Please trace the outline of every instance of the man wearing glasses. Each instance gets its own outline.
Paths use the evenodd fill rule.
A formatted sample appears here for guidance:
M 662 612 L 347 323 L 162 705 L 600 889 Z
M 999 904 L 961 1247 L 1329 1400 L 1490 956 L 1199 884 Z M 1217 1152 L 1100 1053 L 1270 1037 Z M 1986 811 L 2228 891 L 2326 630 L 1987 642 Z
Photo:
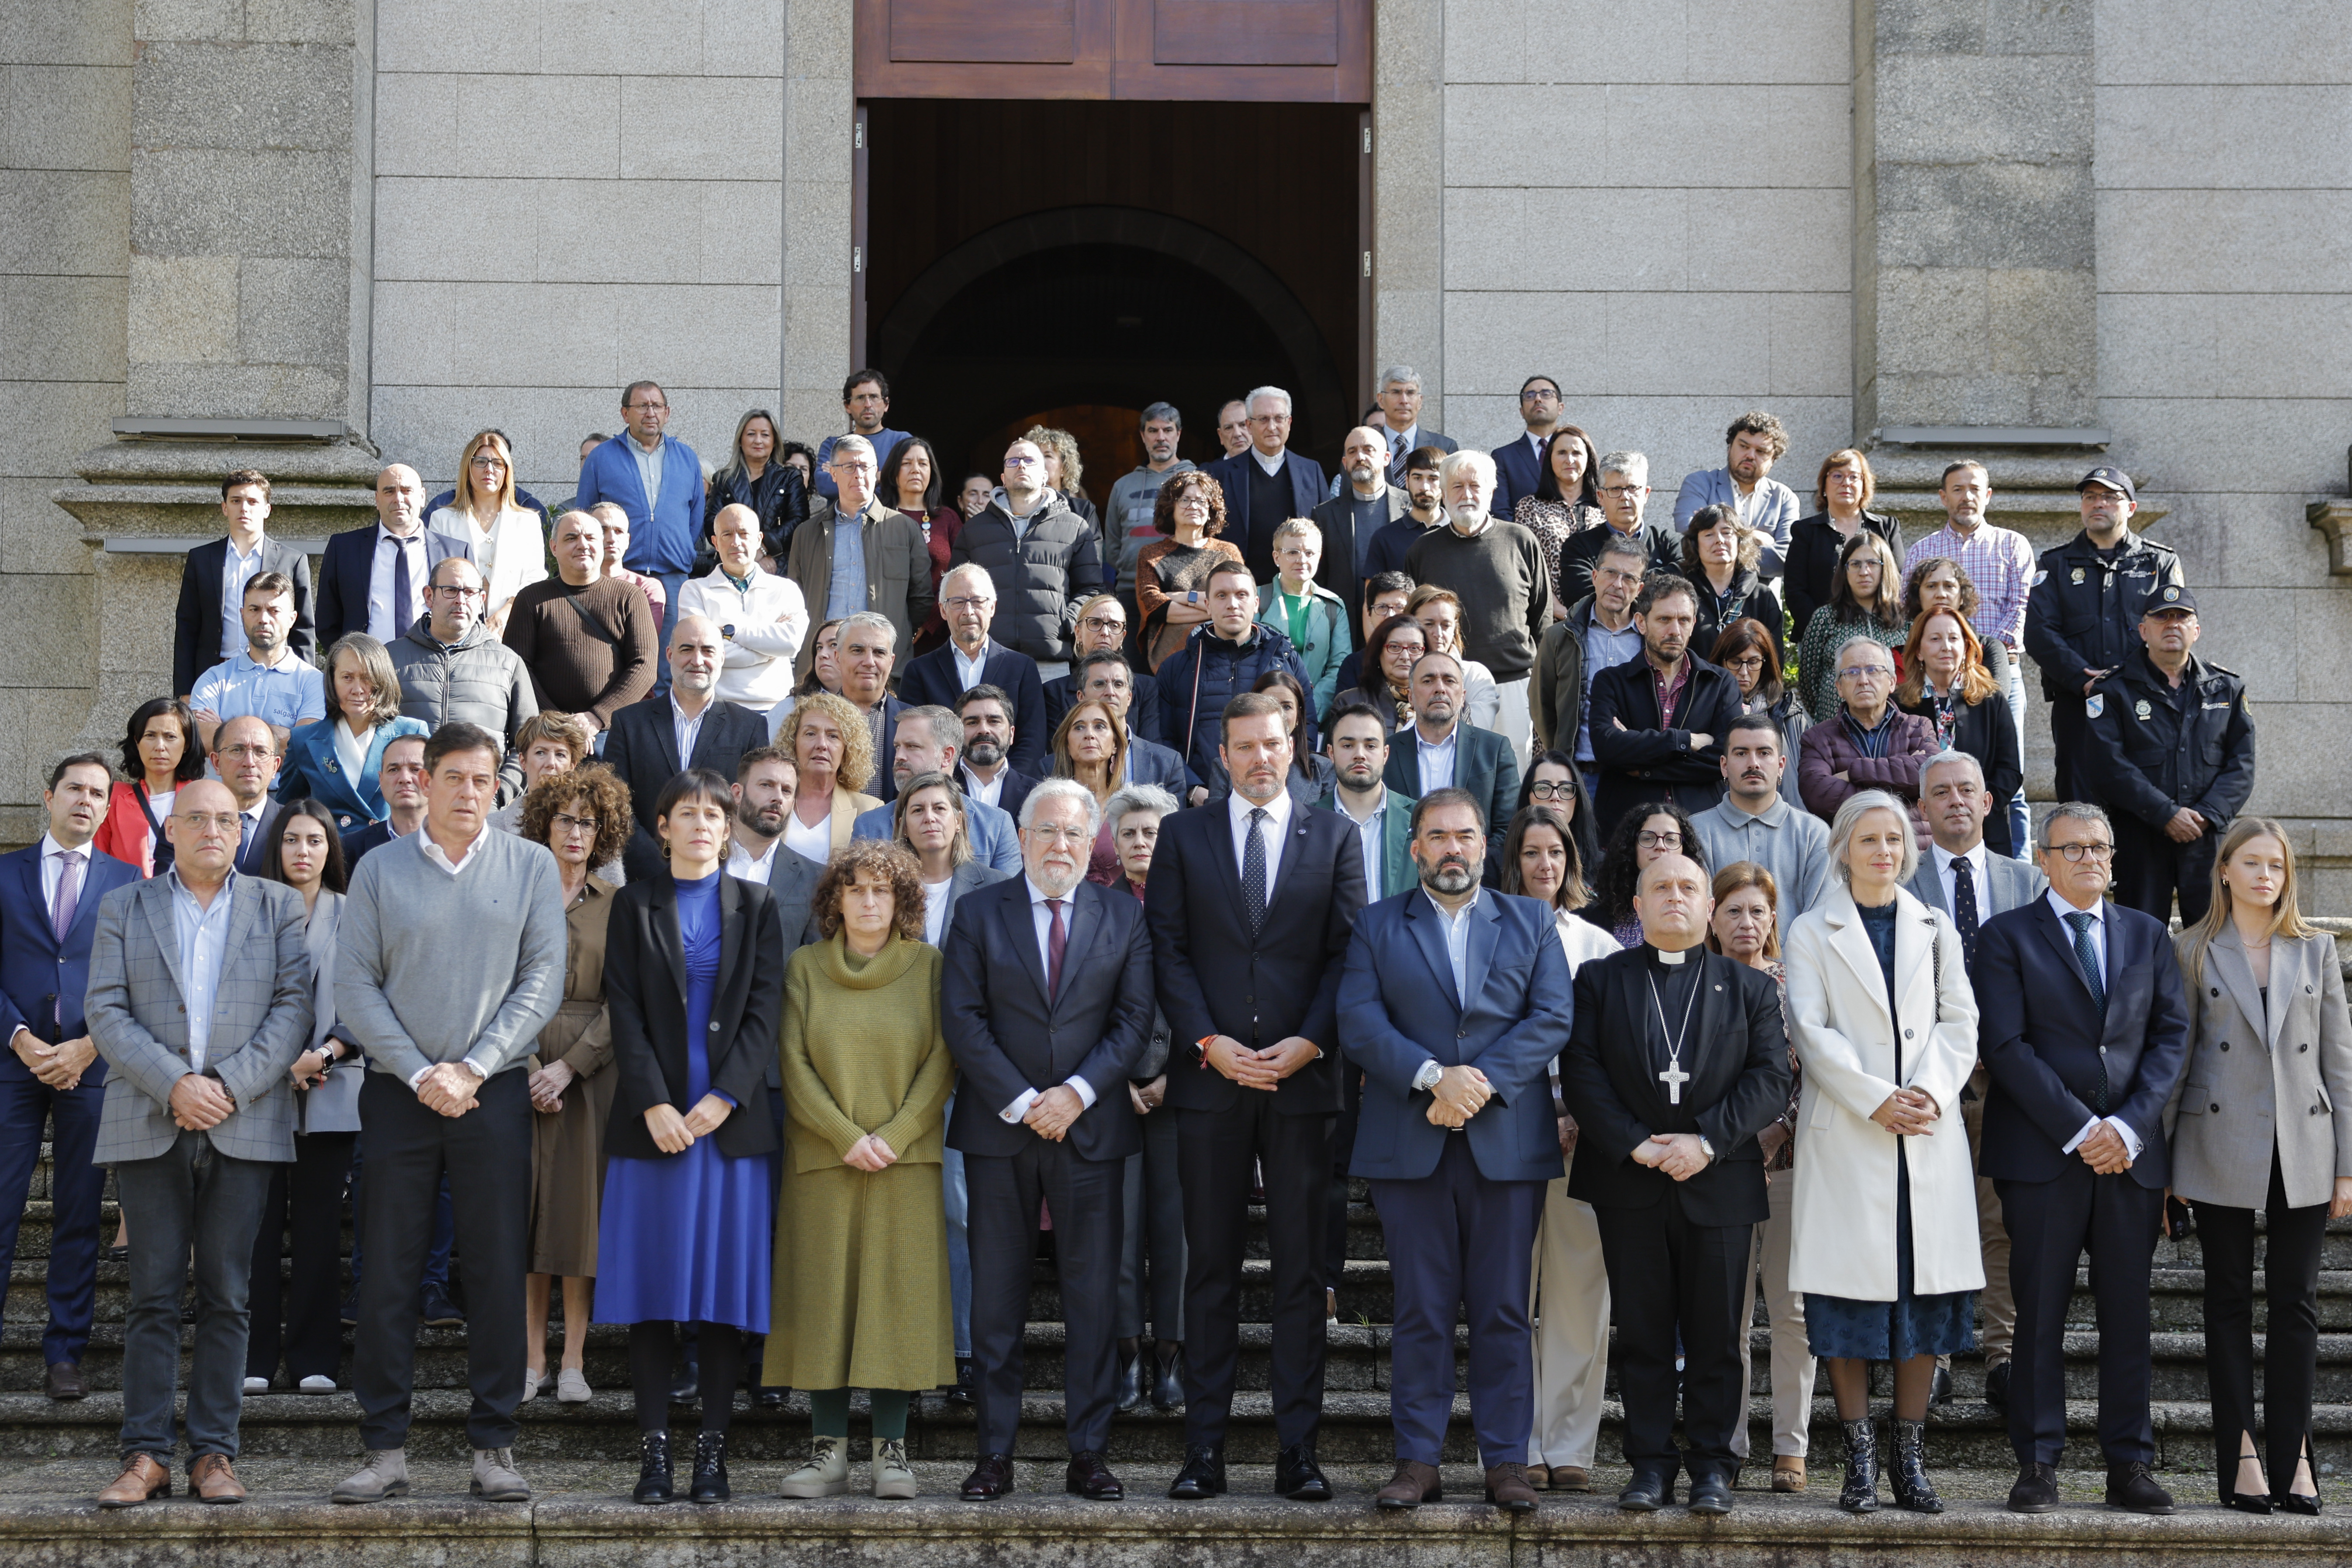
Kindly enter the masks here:
M 665 589 L 665 612 L 657 641 L 666 651 L 700 538 L 705 507 L 702 466 L 697 455 L 684 443 L 663 434 L 670 411 L 664 390 L 656 382 L 639 380 L 625 388 L 621 406 L 626 430 L 592 451 L 583 465 L 573 507 L 584 511 L 607 499 L 621 506 L 630 520 L 630 543 L 625 564 L 628 569 L 657 578 Z M 668 674 L 665 653 L 655 693 L 667 690 Z
M 1924 845 L 1931 840 L 1920 801 L 1920 772 L 1925 760 L 1940 749 L 1932 718 L 1902 711 L 1893 704 L 1895 673 L 1892 652 L 1870 637 L 1849 638 L 1834 659 L 1839 706 L 1824 722 L 1808 728 L 1800 743 L 1800 792 L 1807 809 L 1827 822 L 1852 795 L 1869 789 L 1893 792 L 1908 803 L 1917 841 Z
M 520 656 L 490 632 L 483 618 L 485 593 L 482 575 L 471 560 L 451 556 L 434 566 L 427 591 L 428 612 L 425 620 L 387 646 L 399 682 L 402 715 L 420 720 L 435 730 L 454 720 L 473 724 L 502 737 L 507 746 L 500 766 L 498 804 L 502 805 L 523 791 L 522 766 L 512 742 L 521 724 L 540 712 L 528 669 Z
M 1579 597 L 1591 590 L 1591 570 L 1602 547 L 1613 537 L 1637 541 L 1649 553 L 1653 570 L 1680 574 L 1681 539 L 1670 528 L 1643 521 L 1643 507 L 1650 496 L 1647 457 L 1639 452 L 1622 451 L 1606 454 L 1600 459 L 1599 495 L 1607 528 L 1582 530 L 1571 536 L 1560 551 L 1561 592 Z
M 1037 778 L 1051 772 L 1046 747 L 1057 716 L 1049 711 L 1037 664 L 1030 655 L 1003 645 L 989 635 L 999 601 L 990 573 L 974 564 L 953 568 L 940 582 L 940 608 L 950 634 L 949 643 L 909 661 L 899 681 L 899 695 L 908 705 L 953 708 L 962 694 L 984 684 L 1004 691 L 1013 705 L 1016 739 L 1008 758 L 1016 769 Z M 1118 601 L 1097 597 L 1084 611 L 1078 637 L 1087 638 L 1084 615 L 1121 617 Z M 1122 637 L 1125 623 L 1122 616 L 1117 622 Z M 1054 684 L 1067 685 L 1066 676 Z
M 2061 1502 L 2054 1474 L 2066 1437 L 2065 1339 L 2079 1258 L 2087 1247 L 2098 1327 L 2099 1443 L 2107 1462 L 2106 1503 L 2139 1512 L 2170 1514 L 2173 1501 L 2149 1473 L 2155 1452 L 2150 1411 L 2150 1264 L 2170 1169 L 2164 1113 L 2188 1060 L 2188 1022 L 2181 977 L 2164 922 L 2106 900 L 2116 842 L 2106 813 L 2093 804 L 2062 803 L 2042 821 L 2037 846 L 2051 887 L 2044 896 L 1982 924 L 1972 980 L 1980 1003 L 1979 1048 L 1992 1081 L 1983 1116 L 1979 1172 L 1996 1184 L 2011 1243 L 2010 1268 L 2017 1314 L 2008 1398 L 2008 1427 L 2020 1469 L 2008 1507 L 2028 1514 L 2053 1511 Z
M 1529 376 L 1518 392 L 1518 410 L 1526 428 L 1522 437 L 1497 445 L 1492 455 L 1499 475 L 1490 507 L 1496 517 L 1512 517 L 1517 498 L 1534 495 L 1540 480 L 1544 446 L 1562 415 L 1563 401 L 1557 382 L 1547 375 Z
M 1079 696 L 1085 677 L 1078 664 L 1096 653 L 1125 653 L 1131 620 L 1127 606 L 1116 598 L 1104 594 L 1081 605 L 1073 644 L 1073 664 L 1070 674 L 1045 683 L 1044 689 L 1044 731 L 1049 737 Z M 1131 667 L 1126 716 L 1131 740 L 1160 735 L 1161 723 L 1160 687 L 1153 674 Z
M 1245 399 L 1251 447 L 1246 452 L 1211 463 L 1205 471 L 1217 479 L 1225 495 L 1226 538 L 1240 549 L 1257 582 L 1270 581 L 1276 575 L 1273 551 L 1273 533 L 1287 518 L 1308 517 L 1326 495 L 1327 477 L 1319 465 L 1288 449 L 1293 420 L 1291 395 L 1279 387 L 1265 386 L 1253 390 Z

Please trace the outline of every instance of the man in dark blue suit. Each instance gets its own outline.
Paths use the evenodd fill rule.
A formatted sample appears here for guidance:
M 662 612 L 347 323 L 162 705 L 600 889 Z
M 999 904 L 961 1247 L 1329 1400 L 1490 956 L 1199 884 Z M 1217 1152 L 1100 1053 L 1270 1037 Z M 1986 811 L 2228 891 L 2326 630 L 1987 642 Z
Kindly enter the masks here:
M 423 482 L 413 468 L 394 463 L 380 472 L 375 482 L 379 524 L 332 535 L 323 552 L 317 589 L 318 646 L 322 654 L 347 632 L 364 632 L 389 645 L 426 613 L 425 591 L 433 566 L 452 554 L 474 559 L 470 539 L 426 530 Z
M 1366 907 L 1353 931 L 1339 993 L 1339 1019 L 1349 1063 L 1365 1073 L 1350 1174 L 1370 1180 L 1396 1289 L 1391 1395 L 1398 1470 L 1376 1499 L 1381 1507 L 1410 1509 L 1440 1497 L 1438 1470 L 1455 1386 L 1454 1322 L 1466 1312 L 1470 1405 L 1489 1500 L 1513 1511 L 1533 1511 L 1538 1500 L 1526 1475 L 1534 1377 L 1529 1311 L 1532 1252 L 1549 1181 L 1564 1174 L 1547 1078 L 1570 1031 L 1572 980 L 1549 909 L 1537 901 L 1481 889 L 1486 831 L 1482 804 L 1466 789 L 1443 789 L 1415 803 L 1411 850 L 1420 885 Z
M 104 757 L 84 752 L 57 764 L 43 799 L 48 828 L 39 843 L 0 858 L 0 1032 L 9 1048 L 0 1058 L 0 1280 L 13 1265 L 21 1216 L 47 1122 L 52 1143 L 50 1192 L 54 1215 L 47 1278 L 48 1323 L 43 1337 L 47 1392 L 53 1400 L 80 1399 L 89 1390 L 79 1364 L 92 1324 L 104 1170 L 93 1164 L 107 1073 L 85 1027 L 82 1009 L 100 900 L 115 888 L 140 881 L 138 870 L 90 847 L 108 809 L 112 776 Z
M 1127 727 L 1127 746 L 1121 784 L 1148 784 L 1164 788 L 1181 800 L 1189 785 L 1182 758 L 1171 748 L 1149 737 L 1134 706 L 1135 674 L 1125 654 L 1112 650 L 1083 654 L 1066 681 L 1077 684 L 1075 696 L 1108 704 Z
M 1273 551 L 1273 532 L 1288 517 L 1307 517 L 1325 497 L 1326 476 L 1318 464 L 1286 449 L 1292 427 L 1292 400 L 1286 391 L 1269 386 L 1254 390 L 1245 400 L 1252 446 L 1248 451 L 1208 464 L 1204 469 L 1222 486 L 1227 518 L 1223 537 L 1238 547 L 1256 582 L 1272 581 L 1276 575 Z
M 1100 815 L 1091 793 L 1069 779 L 1049 779 L 1032 792 L 1021 828 L 1024 875 L 969 893 L 958 904 L 945 944 L 940 1001 L 942 1030 L 961 1078 L 947 1143 L 964 1155 L 972 1285 L 971 1333 L 981 1459 L 961 1492 L 966 1500 L 995 1500 L 1010 1490 L 1023 1389 L 1023 1351 L 1041 1199 L 1055 1217 L 1055 1254 L 1066 1323 L 1066 1490 L 1092 1500 L 1118 1500 L 1124 1490 L 1105 1458 L 1118 1385 L 1118 1281 L 1122 1253 L 1124 1161 L 1144 1145 L 1129 1090 L 1129 1071 L 1144 1049 L 1155 1015 L 1150 946 L 1139 903 L 1083 880 Z
M 669 692 L 619 709 L 607 734 L 604 760 L 629 788 L 636 823 L 624 854 L 624 871 L 632 881 L 664 873 L 666 862 L 654 835 L 656 805 L 664 788 L 685 768 L 708 768 L 732 779 L 743 752 L 769 745 L 769 716 L 714 698 L 717 678 L 723 661 L 724 643 L 719 627 L 705 616 L 687 615 L 673 627 L 668 653 L 671 681 Z M 681 757 L 682 737 L 691 750 Z
M 1416 716 L 1413 727 L 1392 735 L 1382 782 L 1399 793 L 1418 800 L 1444 787 L 1464 788 L 1478 800 L 1488 824 L 1488 853 L 1499 858 L 1517 793 L 1520 774 L 1507 738 L 1463 721 L 1465 690 L 1461 663 L 1453 654 L 1427 653 L 1412 666 L 1408 692 Z
M 1328 1500 L 1334 1493 L 1316 1461 L 1326 1346 L 1324 1235 L 1333 1126 L 1342 1103 L 1336 1002 L 1341 959 L 1363 897 L 1362 859 L 1354 827 L 1335 813 L 1299 808 L 1286 791 L 1293 747 L 1280 703 L 1267 694 L 1244 692 L 1225 703 L 1220 758 L 1234 785 L 1222 804 L 1164 818 L 1145 895 L 1159 1000 L 1171 1031 L 1166 1105 L 1176 1113 L 1188 1261 L 1185 1294 L 1186 1459 L 1169 1496 L 1201 1500 L 1225 1490 L 1223 1448 L 1238 1364 L 1240 1292 L 1255 1173 L 1262 1169 L 1273 1284 L 1271 1393 L 1279 1448 L 1275 1491 L 1295 1500 Z
M 1050 739 L 1078 695 L 1078 667 L 1090 653 L 1124 652 L 1128 645 L 1128 612 L 1116 597 L 1105 593 L 1084 604 L 1072 639 L 1073 666 L 1070 673 L 1044 683 L 1044 749 L 1050 754 Z M 1155 675 L 1129 665 L 1129 709 L 1124 710 L 1130 732 L 1156 737 L 1161 733 L 1160 690 Z
M 989 634 L 998 602 L 993 581 L 984 569 L 970 563 L 949 571 L 940 582 L 939 603 L 950 634 L 950 643 L 908 661 L 898 681 L 898 695 L 906 705 L 953 707 L 962 694 L 982 684 L 1005 692 L 1013 708 L 1015 741 L 1009 758 L 1015 768 L 1034 777 L 1051 771 L 1046 756 L 1055 716 L 1047 715 L 1040 672 L 1034 658 L 995 642 Z
M 1496 517 L 1511 518 L 1517 499 L 1534 495 L 1539 484 L 1544 450 L 1564 408 L 1558 385 L 1549 376 L 1537 375 L 1528 377 L 1518 392 L 1519 413 L 1526 427 L 1522 434 L 1496 446 L 1491 454 L 1497 471 L 1497 481 L 1489 507 Z
M 2045 895 L 1982 924 L 1973 977 L 1980 1005 L 1980 1053 L 1990 1076 L 1978 1168 L 1996 1185 L 2011 1243 L 2010 1276 L 2017 1309 L 2007 1418 L 2021 1472 L 2008 1501 L 2016 1512 L 2050 1512 L 2060 1504 L 2054 1470 L 2065 1441 L 2065 1337 L 2078 1259 L 2087 1248 L 2099 1332 L 2099 1440 L 2107 1463 L 2109 1505 L 2148 1513 L 2171 1513 L 2172 1500 L 2149 1474 L 2155 1453 L 2150 1410 L 2150 1266 L 2170 1169 L 2162 1114 L 2188 1061 L 2188 1020 L 2181 978 L 2164 923 L 2104 899 L 2112 879 L 2114 837 L 2099 807 L 2071 802 L 2056 807 L 2040 828 L 2041 863 L 2051 885 Z
M 983 684 L 962 694 L 953 706 L 963 724 L 963 752 L 957 764 L 959 783 L 968 798 L 983 800 L 1018 820 L 1022 804 L 1039 779 L 1011 765 L 1010 749 L 1020 735 L 1013 722 L 1013 702 L 1001 688 Z
M 296 657 L 310 660 L 318 652 L 311 604 L 311 582 L 308 559 L 299 548 L 268 537 L 265 530 L 271 510 L 269 480 L 256 470 L 238 468 L 223 478 L 221 511 L 227 524 L 227 536 L 196 546 L 185 558 L 175 615 L 172 692 L 185 697 L 201 674 L 238 653 L 244 640 L 239 611 L 245 584 L 257 576 L 276 571 L 291 581 L 295 621 L 288 643 Z

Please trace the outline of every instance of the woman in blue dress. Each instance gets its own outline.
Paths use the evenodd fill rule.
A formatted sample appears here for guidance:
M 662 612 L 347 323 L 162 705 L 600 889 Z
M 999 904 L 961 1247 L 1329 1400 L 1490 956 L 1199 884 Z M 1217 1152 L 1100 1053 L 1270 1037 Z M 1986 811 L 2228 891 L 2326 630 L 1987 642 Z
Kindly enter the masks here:
M 637 1502 L 667 1503 L 674 1494 L 667 1419 L 675 1324 L 694 1326 L 698 1343 L 701 1421 L 689 1493 L 698 1503 L 728 1499 L 726 1435 L 741 1361 L 740 1333 L 769 1331 L 776 1129 L 766 1111 L 765 1076 L 777 1036 L 785 955 L 779 916 L 767 887 L 722 875 L 734 809 L 728 780 L 707 768 L 680 773 L 662 790 L 654 813 L 668 873 L 629 884 L 616 894 L 607 936 L 604 972 L 617 1090 L 605 1145 L 609 1163 L 599 1227 L 595 1322 L 629 1324 L 629 1363 L 642 1442 Z

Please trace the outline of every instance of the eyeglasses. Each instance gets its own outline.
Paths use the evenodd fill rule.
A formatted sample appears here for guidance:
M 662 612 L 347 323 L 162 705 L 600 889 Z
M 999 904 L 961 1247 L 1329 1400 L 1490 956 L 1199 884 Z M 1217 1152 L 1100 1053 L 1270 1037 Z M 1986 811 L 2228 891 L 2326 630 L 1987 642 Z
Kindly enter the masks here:
M 476 469 L 503 471 L 508 465 L 504 461 L 488 455 L 478 455 L 470 461 L 470 466 Z
M 1624 499 L 1647 492 L 1649 487 L 1645 485 L 1623 485 L 1615 486 L 1600 486 L 1600 493 Z
M 1038 465 L 1042 465 L 1043 458 L 1024 456 L 1007 456 L 1003 461 L 1003 465 L 1008 468 L 1023 468 Z
M 584 818 L 559 811 L 551 820 L 551 827 L 558 832 L 567 832 L 575 830 L 593 834 L 599 827 L 599 821 L 593 817 Z
M 666 402 L 654 400 L 640 402 L 625 405 L 625 412 L 644 412 L 667 409 Z
M 1856 680 L 1891 680 L 1894 673 L 1888 666 L 1849 666 L 1840 669 L 1837 673 L 1838 678 Z
M 1751 653 L 1740 656 L 1728 662 L 1727 667 L 1735 670 L 1754 669 L 1759 670 L 1764 667 L 1765 661 L 1760 655 Z
M 951 597 L 941 601 L 943 607 L 951 610 L 962 610 L 994 604 L 994 600 L 990 597 L 966 595 Z
M 1530 786 L 1530 799 L 1538 800 L 1572 799 L 1576 792 L 1576 786 L 1572 781 L 1558 780 L 1554 781 L 1538 781 Z
M 1081 619 L 1081 625 L 1101 632 L 1118 632 L 1124 630 L 1126 624 L 1123 618 L 1097 615 Z M 948 601 L 951 606 L 958 601 Z
M 1660 832 L 1646 831 L 1638 833 L 1636 843 L 1641 848 L 1679 848 L 1682 842 L 1682 838 L 1677 830 Z
M 1559 393 L 1549 389 L 1531 389 L 1520 392 L 1520 402 L 1557 402 L 1559 398 Z
M 440 585 L 434 588 L 432 591 L 449 598 L 459 600 L 486 597 L 487 590 L 483 588 L 470 588 L 462 586 Z
M 224 748 L 217 752 L 219 756 L 236 761 L 258 760 L 277 756 L 273 747 L 256 745 L 242 745 Z
M 1045 845 L 1059 843 L 1076 845 L 1089 841 L 1096 835 L 1082 827 L 1059 828 L 1049 825 L 1039 824 L 1024 829 L 1024 832 Z
M 2111 843 L 2096 842 L 2072 842 L 2067 844 L 2049 846 L 2071 863 L 2080 863 L 2086 860 L 2095 863 L 2105 863 L 2112 859 L 2115 848 Z
M 224 834 L 233 834 L 238 831 L 240 818 L 236 813 L 206 814 L 201 813 L 185 813 L 178 816 L 176 820 L 194 829 L 213 828 Z

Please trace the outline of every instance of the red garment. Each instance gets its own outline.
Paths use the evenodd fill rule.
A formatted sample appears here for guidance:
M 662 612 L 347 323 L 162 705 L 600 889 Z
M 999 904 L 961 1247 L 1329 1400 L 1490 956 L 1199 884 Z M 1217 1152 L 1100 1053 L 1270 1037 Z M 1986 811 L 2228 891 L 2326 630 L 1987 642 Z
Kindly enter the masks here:
M 91 847 L 138 869 L 143 878 L 153 876 L 154 836 L 144 811 L 143 783 L 118 781 L 111 788 L 108 812 L 93 838 Z
M 950 563 L 951 547 L 964 522 L 963 515 L 954 507 L 942 506 L 933 508 L 927 525 L 919 513 L 901 511 L 926 531 L 928 549 L 931 559 L 931 580 L 935 597 L 940 583 Z M 942 612 L 936 603 L 922 624 L 917 628 L 911 640 L 911 653 L 919 654 L 946 644 L 948 636 Z
M 1661 728 L 1675 728 L 1678 706 L 1690 683 L 1693 663 L 1692 657 L 1686 655 L 1680 663 L 1675 678 L 1671 684 L 1664 680 L 1653 664 L 1650 674 L 1658 696 Z

